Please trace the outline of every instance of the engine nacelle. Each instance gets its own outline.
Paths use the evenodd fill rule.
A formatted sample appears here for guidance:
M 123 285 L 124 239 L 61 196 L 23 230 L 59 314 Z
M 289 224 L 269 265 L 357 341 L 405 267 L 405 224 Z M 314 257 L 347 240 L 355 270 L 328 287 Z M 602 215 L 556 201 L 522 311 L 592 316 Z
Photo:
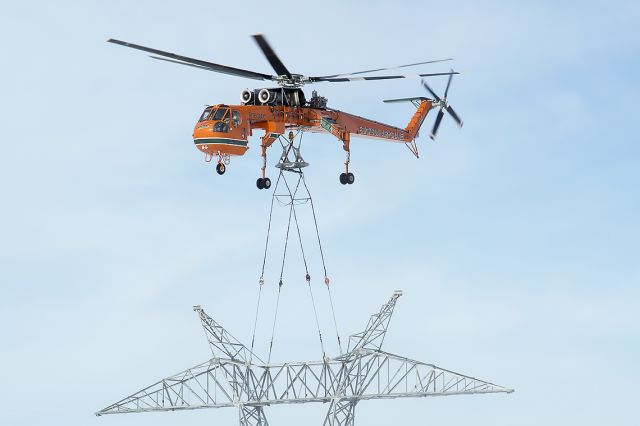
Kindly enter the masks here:
M 264 88 L 266 89 L 261 89 L 258 94 L 258 99 L 262 104 L 266 104 L 270 103 L 274 101 L 276 97 L 276 93 L 273 92 L 268 89 Z
M 248 104 L 252 101 L 253 97 L 253 91 L 248 90 L 250 89 L 244 89 L 246 90 L 242 91 L 241 98 L 241 100 L 243 104 Z

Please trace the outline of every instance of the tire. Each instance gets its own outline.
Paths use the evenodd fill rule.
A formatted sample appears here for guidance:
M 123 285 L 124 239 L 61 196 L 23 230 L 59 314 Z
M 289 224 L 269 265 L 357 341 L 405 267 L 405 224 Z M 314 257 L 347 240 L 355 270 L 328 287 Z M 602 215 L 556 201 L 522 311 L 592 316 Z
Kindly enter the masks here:
M 256 182 L 256 184 L 257 188 L 261 190 L 262 189 L 264 188 L 264 182 L 262 178 L 258 178 Z
M 344 185 L 347 184 L 347 175 L 345 173 L 341 173 L 339 177 L 340 183 Z
M 216 167 L 216 171 L 219 175 L 223 175 L 224 174 L 226 170 L 226 166 L 222 163 L 218 163 Z
M 264 178 L 263 183 L 263 188 L 265 189 L 269 189 L 271 186 L 271 180 L 268 178 Z
M 350 173 L 347 174 L 347 183 L 349 184 L 353 184 L 355 180 L 355 178 L 354 174 L 350 172 Z

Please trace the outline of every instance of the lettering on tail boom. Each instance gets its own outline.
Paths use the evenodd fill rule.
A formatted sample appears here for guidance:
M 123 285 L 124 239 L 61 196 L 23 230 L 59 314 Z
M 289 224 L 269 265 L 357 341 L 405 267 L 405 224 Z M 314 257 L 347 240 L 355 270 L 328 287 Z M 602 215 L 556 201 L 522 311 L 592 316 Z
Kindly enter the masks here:
M 403 132 L 397 131 L 381 130 L 369 127 L 361 126 L 358 129 L 358 134 L 367 136 L 371 136 L 376 137 L 401 141 L 405 141 L 405 133 Z

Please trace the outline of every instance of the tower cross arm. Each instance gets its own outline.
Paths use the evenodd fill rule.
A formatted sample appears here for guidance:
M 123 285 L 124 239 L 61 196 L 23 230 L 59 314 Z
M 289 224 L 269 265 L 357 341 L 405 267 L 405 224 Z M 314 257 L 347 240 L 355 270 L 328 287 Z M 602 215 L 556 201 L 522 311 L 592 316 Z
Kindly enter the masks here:
M 163 379 L 102 409 L 95 413 L 98 416 L 109 414 L 154 411 L 169 411 L 185 409 L 206 408 L 217 408 L 234 406 L 234 395 L 233 388 L 226 378 L 229 371 L 235 368 L 244 369 L 244 364 L 229 360 L 213 359 Z
M 514 390 L 483 380 L 441 368 L 431 364 L 380 351 L 366 350 L 358 360 L 358 371 L 364 372 L 360 387 L 344 395 L 348 398 L 365 399 L 374 399 L 462 394 L 495 393 L 510 393 Z

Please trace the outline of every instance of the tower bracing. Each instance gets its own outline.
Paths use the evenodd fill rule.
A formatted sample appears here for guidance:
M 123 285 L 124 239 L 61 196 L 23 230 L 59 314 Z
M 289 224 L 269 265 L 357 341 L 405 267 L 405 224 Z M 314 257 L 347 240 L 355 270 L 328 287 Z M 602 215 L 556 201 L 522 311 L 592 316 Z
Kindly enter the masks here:
M 512 389 L 425 363 L 386 352 L 381 349 L 396 302 L 401 295 L 398 290 L 377 314 L 372 315 L 365 330 L 350 337 L 348 351 L 339 356 L 318 361 L 273 364 L 265 363 L 211 318 L 198 306 L 194 307 L 203 325 L 214 356 L 210 360 L 163 379 L 97 412 L 98 416 L 109 414 L 233 407 L 239 408 L 239 425 L 268 425 L 264 408 L 271 405 L 319 402 L 330 403 L 323 426 L 350 426 L 354 424 L 355 406 L 362 400 L 492 393 L 512 393 Z

